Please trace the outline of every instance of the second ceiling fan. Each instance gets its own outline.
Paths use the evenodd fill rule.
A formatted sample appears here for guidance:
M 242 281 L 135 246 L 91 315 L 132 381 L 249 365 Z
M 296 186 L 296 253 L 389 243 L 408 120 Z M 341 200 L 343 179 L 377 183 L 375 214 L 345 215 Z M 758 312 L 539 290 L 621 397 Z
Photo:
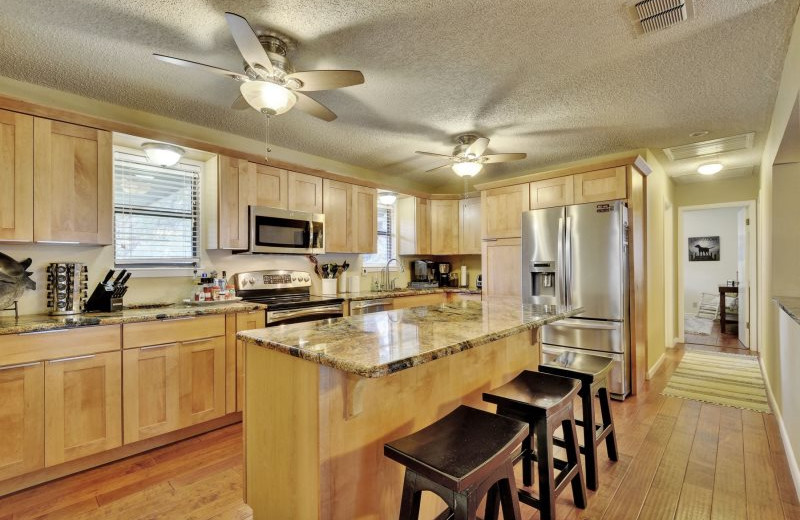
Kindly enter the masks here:
M 449 166 L 458 175 L 462 177 L 471 177 L 479 173 L 482 169 L 484 164 L 506 162 L 524 159 L 528 155 L 521 153 L 484 154 L 489 144 L 489 139 L 472 134 L 466 134 L 456 137 L 457 143 L 451 155 L 446 155 L 422 151 L 416 151 L 417 154 L 446 158 L 449 162 L 426 171 L 431 172 Z

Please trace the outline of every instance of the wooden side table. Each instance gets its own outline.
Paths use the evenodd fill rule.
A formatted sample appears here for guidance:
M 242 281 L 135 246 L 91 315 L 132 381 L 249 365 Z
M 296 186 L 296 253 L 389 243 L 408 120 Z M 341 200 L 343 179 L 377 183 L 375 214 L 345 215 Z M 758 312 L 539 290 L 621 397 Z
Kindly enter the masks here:
M 736 320 L 730 320 L 726 318 L 726 296 L 729 292 L 738 295 L 739 287 L 735 286 L 719 285 L 720 303 L 720 327 L 721 333 L 726 333 L 726 324 L 729 322 L 738 322 L 738 316 Z

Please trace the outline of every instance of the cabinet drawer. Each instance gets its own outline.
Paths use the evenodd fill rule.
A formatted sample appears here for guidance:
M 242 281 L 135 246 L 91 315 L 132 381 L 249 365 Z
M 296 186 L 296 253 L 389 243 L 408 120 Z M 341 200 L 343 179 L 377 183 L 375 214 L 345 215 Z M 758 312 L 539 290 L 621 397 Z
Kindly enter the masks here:
M 85 355 L 120 349 L 120 325 L 108 325 L 106 326 L 93 326 L 77 329 L 59 329 L 9 335 L 0 335 L 0 365 L 8 365 Z
M 144 346 L 178 342 L 225 335 L 225 314 L 208 316 L 192 316 L 165 320 L 154 322 L 147 322 L 127 324 L 123 324 L 123 347 L 127 349 Z

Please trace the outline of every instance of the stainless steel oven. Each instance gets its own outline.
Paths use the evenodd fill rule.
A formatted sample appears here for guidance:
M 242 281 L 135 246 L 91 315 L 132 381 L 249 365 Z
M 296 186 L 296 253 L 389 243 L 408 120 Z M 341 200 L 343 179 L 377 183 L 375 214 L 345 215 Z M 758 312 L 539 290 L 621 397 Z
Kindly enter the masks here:
M 249 248 L 246 253 L 310 254 L 325 254 L 324 214 L 311 213 L 256 206 L 249 206 Z
M 343 317 L 343 303 L 336 303 L 334 304 L 321 304 L 309 307 L 290 309 L 272 310 L 268 307 L 266 314 L 266 327 L 286 324 L 320 320 Z

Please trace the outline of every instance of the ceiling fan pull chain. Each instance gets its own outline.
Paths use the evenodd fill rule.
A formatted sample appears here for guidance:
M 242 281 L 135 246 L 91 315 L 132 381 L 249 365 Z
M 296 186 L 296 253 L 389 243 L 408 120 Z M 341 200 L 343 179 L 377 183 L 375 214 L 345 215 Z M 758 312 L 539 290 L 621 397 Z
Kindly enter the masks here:
M 265 149 L 265 160 L 269 163 L 269 154 L 271 150 L 269 146 L 270 138 L 270 115 L 266 112 L 264 112 L 266 120 L 265 127 L 266 132 Z

